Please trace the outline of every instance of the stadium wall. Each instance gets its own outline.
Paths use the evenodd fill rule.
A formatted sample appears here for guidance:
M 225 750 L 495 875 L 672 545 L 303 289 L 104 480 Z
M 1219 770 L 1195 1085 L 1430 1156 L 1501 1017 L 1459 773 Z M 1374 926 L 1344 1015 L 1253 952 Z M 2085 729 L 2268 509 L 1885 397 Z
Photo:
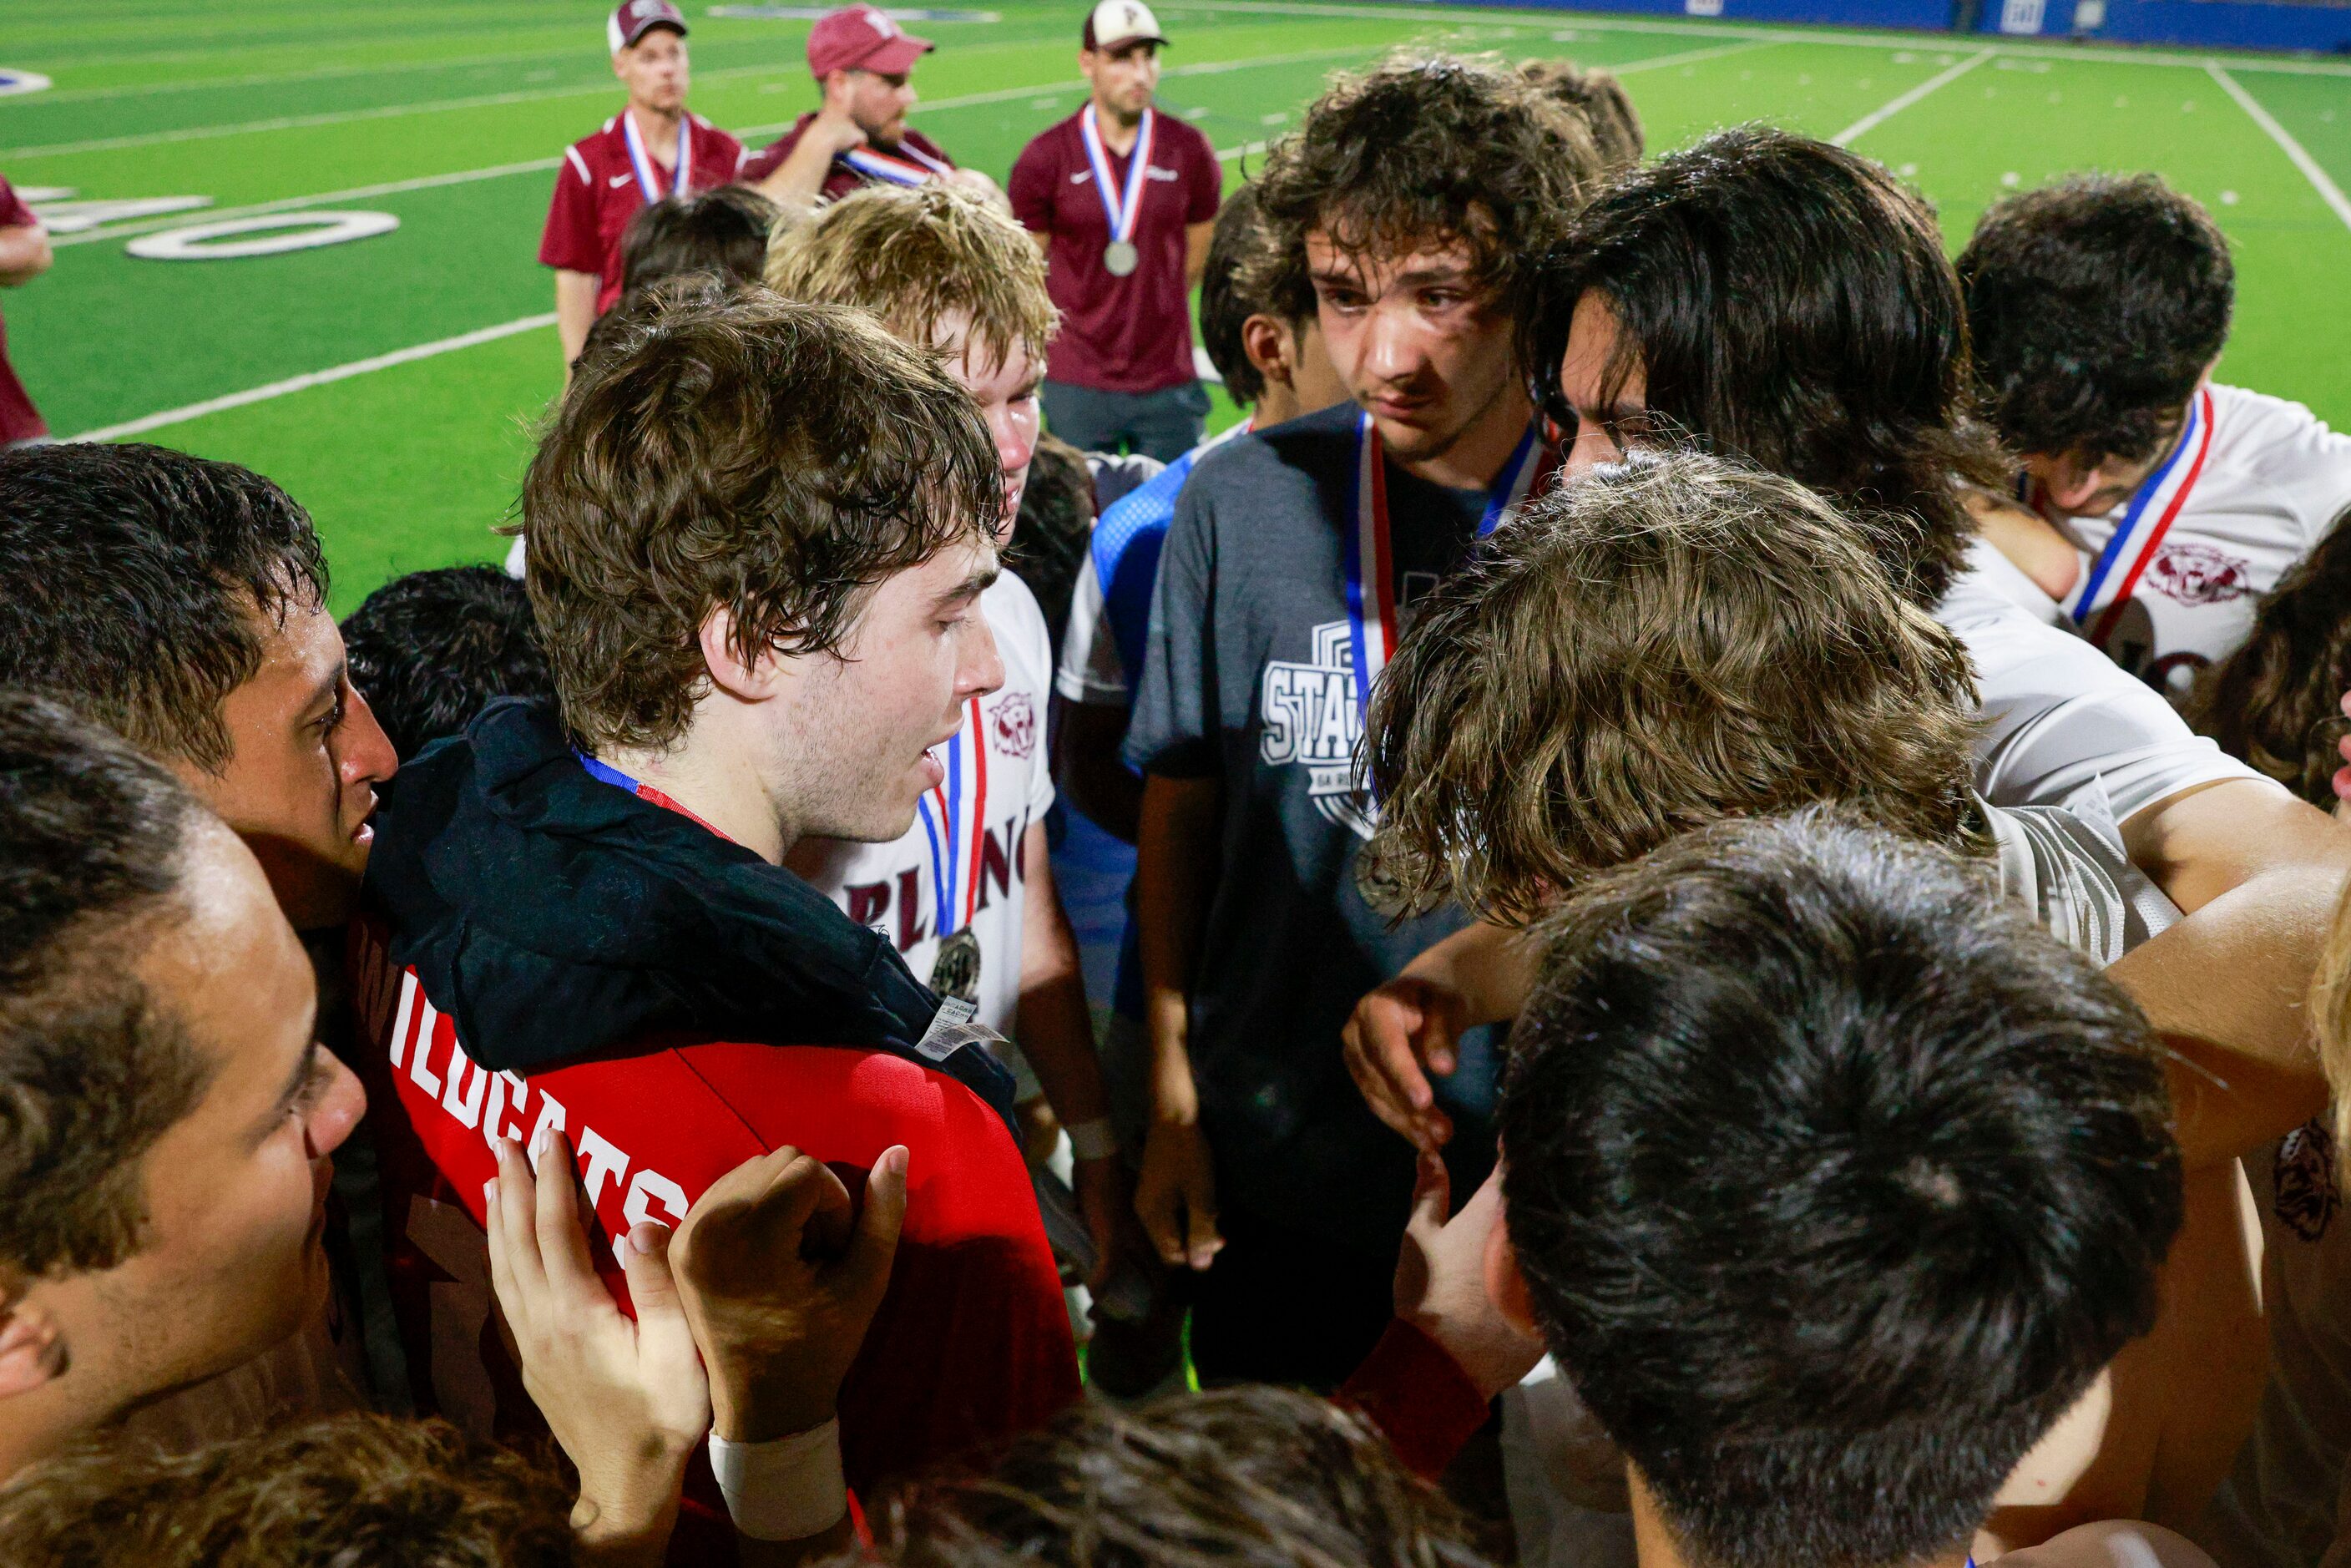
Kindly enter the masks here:
M 2076 37 L 2137 44 L 2310 53 L 2351 53 L 2351 3 L 2262 3 L 2258 0 L 1613 0 L 1589 5 L 1573 0 L 1528 0 L 1541 9 L 1717 18 L 1734 22 L 1808 24 L 1947 32 L 1968 31 L 2019 37 Z

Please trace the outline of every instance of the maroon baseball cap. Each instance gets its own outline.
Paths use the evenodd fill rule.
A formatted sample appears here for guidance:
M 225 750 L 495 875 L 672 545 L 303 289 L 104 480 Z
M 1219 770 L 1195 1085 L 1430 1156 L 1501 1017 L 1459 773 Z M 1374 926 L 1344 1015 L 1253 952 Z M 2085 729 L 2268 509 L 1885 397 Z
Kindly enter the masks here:
M 623 0 L 608 19 L 607 33 L 609 52 L 616 54 L 623 48 L 634 46 L 645 33 L 656 27 L 670 27 L 683 37 L 688 30 L 684 14 L 672 0 Z
M 835 69 L 861 68 L 887 76 L 907 71 L 920 57 L 936 47 L 933 41 L 905 33 L 884 12 L 871 5 L 858 5 L 828 13 L 814 24 L 808 39 L 807 53 L 811 73 L 820 79 Z

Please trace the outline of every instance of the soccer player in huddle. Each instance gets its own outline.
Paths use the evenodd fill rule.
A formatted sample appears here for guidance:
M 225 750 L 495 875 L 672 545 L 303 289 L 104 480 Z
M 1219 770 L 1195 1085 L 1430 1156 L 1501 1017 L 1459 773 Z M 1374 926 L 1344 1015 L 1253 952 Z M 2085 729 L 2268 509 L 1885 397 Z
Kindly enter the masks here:
M 1165 1263 L 1196 1271 L 1190 1349 L 1203 1376 L 1335 1385 L 1360 1361 L 1388 1322 L 1394 1247 L 1415 1181 L 1411 1152 L 1384 1133 L 1347 1083 L 1337 1037 L 1355 998 L 1460 922 L 1445 914 L 1393 927 L 1356 893 L 1353 865 L 1373 820 L 1351 777 L 1362 711 L 1412 603 L 1547 476 L 1555 460 L 1527 397 L 1508 299 L 1594 182 L 1598 163 L 1583 124 L 1510 72 L 1443 57 L 1407 57 L 1339 81 L 1269 158 L 1257 193 L 1270 243 L 1304 256 L 1327 355 L 1352 393 L 1347 404 L 1237 441 L 1201 458 L 1182 492 L 1165 549 L 1125 758 L 1144 774 L 1136 889 L 1152 1103 L 1137 1205 Z M 1481 1158 L 1467 1140 L 1461 1178 L 1474 1186 Z
M 1078 1392 L 1070 1327 L 1024 1163 L 1010 1131 L 1011 1081 L 967 1015 L 945 1011 L 883 937 L 852 920 L 780 863 L 803 837 L 895 841 L 945 775 L 937 755 L 1004 675 L 979 601 L 994 579 L 1005 480 L 986 425 L 965 388 L 858 312 L 714 287 L 632 304 L 605 349 L 584 361 L 525 479 L 526 579 L 558 695 L 553 706 L 504 701 L 414 762 L 379 809 L 368 917 L 355 932 L 353 972 L 379 1104 L 393 1278 L 416 1406 L 481 1431 L 514 1415 L 515 1388 L 494 1375 L 483 1228 L 495 1141 L 571 1140 L 597 1229 L 617 1239 L 643 1220 L 674 1225 L 702 1192 L 745 1160 L 785 1145 L 856 1173 L 898 1145 L 909 1150 L 907 1213 L 889 1291 L 840 1397 L 840 1452 L 853 1487 L 1041 1421 Z M 781 1438 L 719 1403 L 714 1431 L 727 1441 Z M 599 1263 L 618 1292 L 612 1251 L 598 1242 Z
M 789 862 L 857 922 L 882 934 L 932 988 L 1018 1045 L 1024 1103 L 1041 1094 L 1072 1138 L 1076 1192 L 1095 1249 L 1090 1282 L 1100 1287 L 1116 1259 L 1129 1197 L 1104 1100 L 1074 937 L 1054 884 L 1045 818 L 1055 799 L 1046 732 L 1052 655 L 1046 621 L 1028 586 L 1009 571 L 995 578 L 977 603 L 1002 664 L 996 689 L 968 698 L 960 732 L 938 748 L 944 778 L 917 802 L 914 822 L 893 841 L 861 842 L 810 838 Z M 1038 387 L 1056 323 L 1040 258 L 1017 225 L 969 194 L 935 187 L 862 191 L 828 207 L 781 238 L 770 258 L 768 279 L 786 298 L 867 309 L 904 342 L 942 353 L 988 427 L 1002 484 L 1003 510 L 990 521 L 998 549 L 1009 541 L 1040 432 Z
M 1999 202 L 1986 211 L 1959 261 L 1984 403 L 2004 443 L 2023 459 L 2015 494 L 2043 528 L 2004 508 L 1985 510 L 1986 536 L 2012 556 L 2026 582 L 2010 581 L 2027 608 L 2079 633 L 2175 703 L 2186 701 L 2199 671 L 2228 657 L 2250 634 L 2257 603 L 2351 511 L 2351 437 L 2333 432 L 2303 405 L 2213 381 L 2231 319 L 2234 275 L 2227 241 L 2203 208 L 2152 174 L 2078 176 Z
M 1793 1563 L 1962 1568 L 1998 1503 L 2046 1491 L 2102 1415 L 2108 1365 L 2156 1317 L 2158 1269 L 2182 1218 L 2180 1165 L 2153 1043 L 2138 1009 L 2085 958 L 2067 951 L 1949 853 L 1816 810 L 1788 817 L 1719 822 L 1581 886 L 1539 930 L 1541 977 L 1513 1034 L 1498 1114 L 1504 1151 L 1501 1226 L 1486 1251 L 1488 1285 L 1502 1312 L 1539 1333 L 1625 1460 L 1640 1568 L 1764 1568 Z M 2111 1556 L 2095 1537 L 2074 1562 L 2194 1562 L 2198 1554 L 2167 1532 L 2136 1526 Z
M 690 78 L 686 19 L 672 0 L 623 0 L 607 20 L 606 37 L 613 70 L 628 91 L 627 103 L 599 130 L 567 148 L 557 175 L 538 254 L 539 263 L 554 269 L 557 323 L 566 370 L 578 359 L 591 323 L 615 301 L 622 291 L 621 241 L 632 218 L 643 207 L 673 196 L 734 183 L 747 154 L 737 141 L 685 108 Z

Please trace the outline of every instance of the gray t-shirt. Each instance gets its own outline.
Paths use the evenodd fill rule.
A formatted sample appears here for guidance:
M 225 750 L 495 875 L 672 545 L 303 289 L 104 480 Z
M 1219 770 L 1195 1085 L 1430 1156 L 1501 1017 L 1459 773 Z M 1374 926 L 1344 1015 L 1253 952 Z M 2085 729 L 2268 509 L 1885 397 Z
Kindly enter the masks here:
M 1222 821 L 1191 1003 L 1189 1048 L 1223 1205 L 1384 1255 L 1392 1252 L 1409 1205 L 1412 1149 L 1374 1117 L 1344 1070 L 1339 1032 L 1359 998 L 1466 920 L 1451 910 L 1395 925 L 1366 904 L 1356 886 L 1354 861 L 1371 829 L 1351 773 L 1361 726 L 1349 632 L 1343 553 L 1357 412 L 1350 402 L 1226 444 L 1201 458 L 1180 497 L 1160 564 L 1144 663 L 1124 752 L 1144 773 L 1219 781 Z M 1397 601 L 1405 609 L 1460 563 L 1474 538 L 1486 497 L 1426 485 L 1389 464 L 1386 477 Z M 1461 1070 L 1437 1088 L 1458 1129 L 1450 1149 L 1490 1158 L 1491 1057 L 1483 1040 L 1465 1043 Z

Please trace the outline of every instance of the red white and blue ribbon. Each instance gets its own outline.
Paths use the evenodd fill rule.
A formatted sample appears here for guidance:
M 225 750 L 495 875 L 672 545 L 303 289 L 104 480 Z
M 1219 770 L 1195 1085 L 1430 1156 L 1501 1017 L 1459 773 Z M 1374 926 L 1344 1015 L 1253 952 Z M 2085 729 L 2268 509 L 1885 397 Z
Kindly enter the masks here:
M 1358 714 L 1367 721 L 1373 688 L 1392 654 L 1400 633 L 1386 495 L 1384 447 L 1374 418 L 1367 412 L 1359 415 L 1352 489 L 1353 525 L 1344 538 L 1345 588 Z M 1532 422 L 1494 479 L 1476 534 L 1480 539 L 1492 533 L 1531 495 L 1541 490 L 1557 466 L 1557 452 L 1543 439 L 1540 420 Z
M 1155 135 L 1155 114 L 1149 108 L 1144 110 L 1123 193 L 1113 182 L 1108 155 L 1098 129 L 1094 108 L 1090 102 L 1080 116 L 1081 135 L 1114 243 L 1132 244 Z
M 647 205 L 659 202 L 667 193 L 690 190 L 691 147 L 690 118 L 681 110 L 670 192 L 662 191 L 656 169 L 646 150 L 632 114 L 625 110 L 621 116 L 627 150 L 638 185 Z
M 918 812 L 929 846 L 936 908 L 934 935 L 943 939 L 970 924 L 976 913 L 987 789 L 987 754 L 978 697 L 969 699 L 964 726 L 946 742 L 946 778 L 918 801 Z M 972 808 L 967 821 L 961 811 L 967 779 L 966 753 L 968 757 Z
M 2173 451 L 2133 494 L 2115 531 L 2089 570 L 2065 610 L 2091 643 L 2103 646 L 2113 632 L 2141 576 L 2159 550 L 2168 533 L 2184 507 L 2204 467 L 2212 440 L 2213 411 L 2210 389 L 2200 389 L 2189 406 L 2189 422 Z
M 952 164 L 930 156 L 909 144 L 901 144 L 895 155 L 870 148 L 852 149 L 836 155 L 836 160 L 868 179 L 905 186 L 915 186 L 954 172 Z

